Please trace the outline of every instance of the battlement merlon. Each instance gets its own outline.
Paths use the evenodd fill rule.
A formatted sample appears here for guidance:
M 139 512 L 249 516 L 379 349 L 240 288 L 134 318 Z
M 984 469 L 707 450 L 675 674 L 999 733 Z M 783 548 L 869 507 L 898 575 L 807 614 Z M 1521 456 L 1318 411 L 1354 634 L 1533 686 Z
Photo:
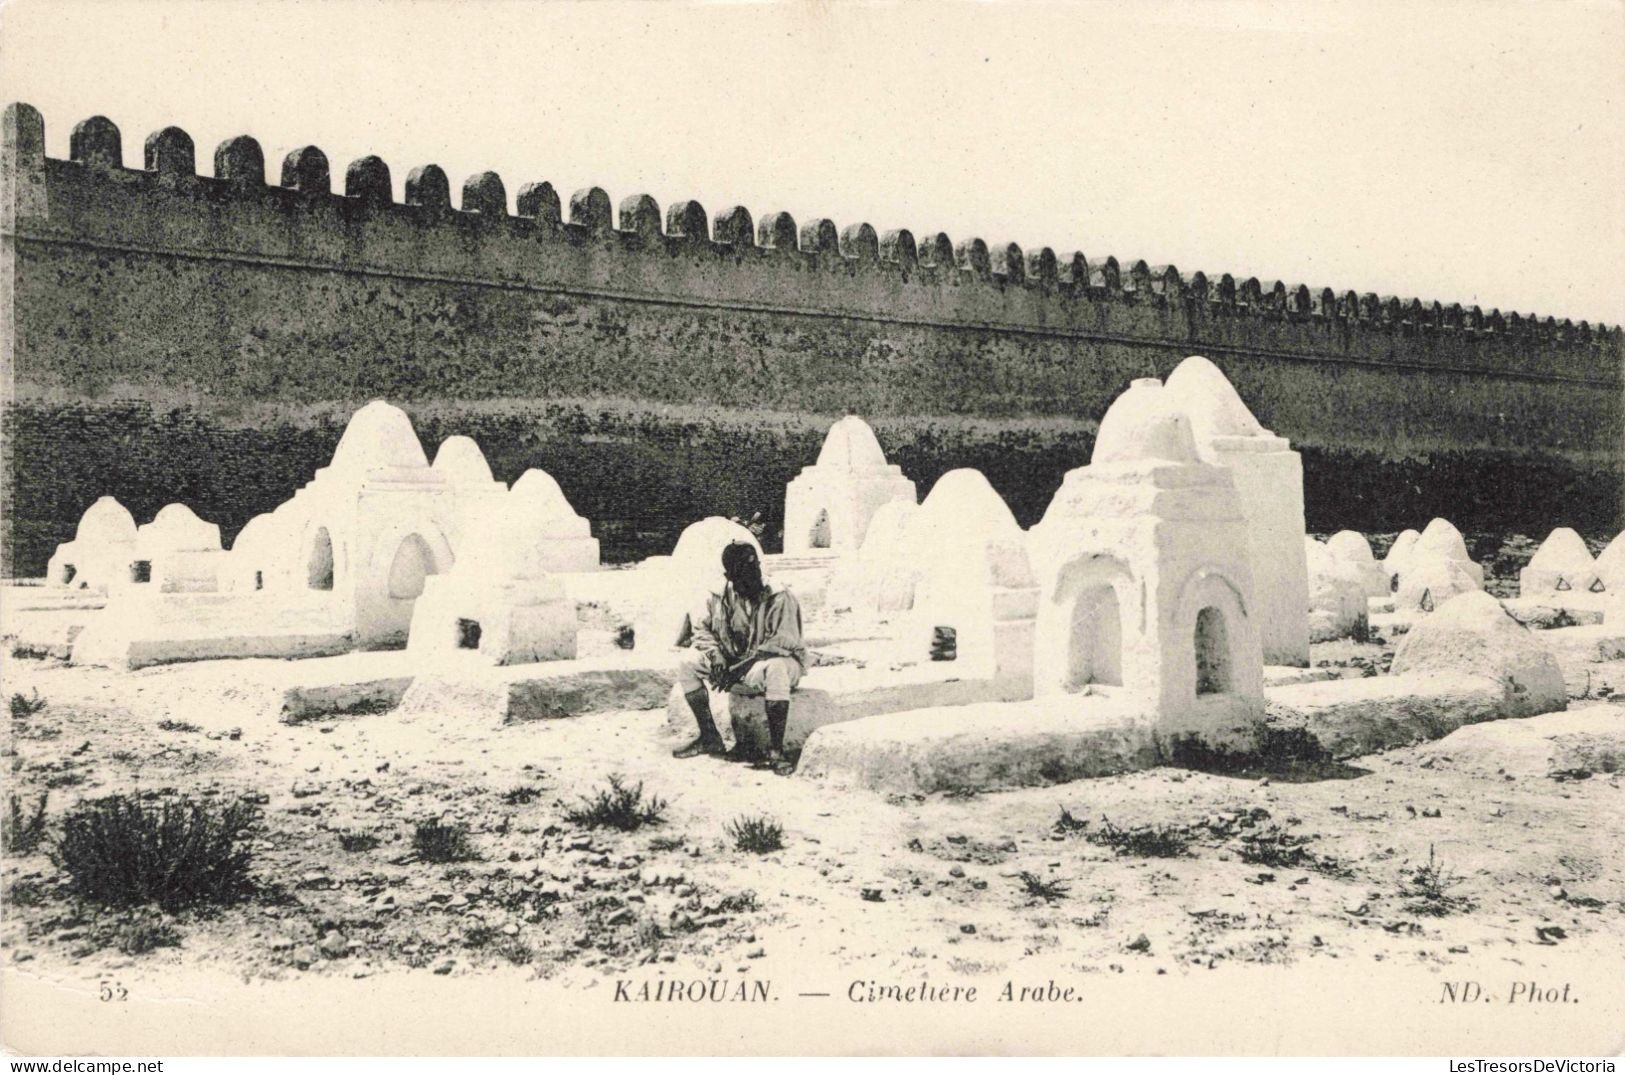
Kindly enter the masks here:
M 431 164 L 410 171 L 403 204 L 394 202 L 389 166 L 377 157 L 365 156 L 345 168 L 343 194 L 333 193 L 328 160 L 317 147 L 296 148 L 282 160 L 278 185 L 267 184 L 262 147 L 248 135 L 228 139 L 215 150 L 213 177 L 196 175 L 194 143 L 183 129 L 168 126 L 146 138 L 143 169 L 124 168 L 121 133 L 105 116 L 84 120 L 73 129 L 68 161 L 46 157 L 43 117 L 26 103 L 5 107 L 0 227 L 20 239 L 123 246 L 168 254 L 287 260 L 309 267 L 549 284 L 595 290 L 633 277 L 659 296 L 797 307 L 786 295 L 802 296 L 811 312 L 890 319 L 899 312 L 894 299 L 912 289 L 934 293 L 905 305 L 937 321 L 986 329 L 1114 331 L 1112 307 L 1161 307 L 1174 322 L 1163 335 L 1189 338 L 1197 351 L 1248 331 L 1241 321 L 1318 326 L 1323 334 L 1369 333 L 1418 338 L 1410 363 L 1506 375 L 1619 384 L 1625 351 L 1620 328 L 1397 297 L 1195 272 L 1187 280 L 1175 266 L 1070 256 L 932 234 L 919 241 L 906 229 L 879 234 L 866 222 L 841 229 L 825 218 L 798 225 L 787 212 L 768 213 L 753 228 L 750 212 L 734 205 L 710 219 L 697 201 L 678 201 L 663 215 L 652 196 L 632 194 L 617 207 L 596 186 L 572 194 L 566 217 L 558 193 L 545 181 L 521 186 L 511 216 L 502 177 L 483 171 L 463 183 L 460 208 L 452 208 L 446 173 Z M 1537 351 L 1547 362 L 1562 353 L 1564 369 L 1517 368 Z M 606 252 L 618 263 L 610 274 L 593 265 Z M 626 266 L 627 258 L 646 259 L 644 268 Z

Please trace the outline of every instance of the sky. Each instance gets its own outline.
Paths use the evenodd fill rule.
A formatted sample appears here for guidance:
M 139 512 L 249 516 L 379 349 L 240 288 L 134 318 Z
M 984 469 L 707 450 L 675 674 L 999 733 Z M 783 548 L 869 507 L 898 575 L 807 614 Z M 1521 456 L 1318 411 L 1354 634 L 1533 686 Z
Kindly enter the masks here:
M 562 193 L 597 184 L 613 199 L 649 192 L 661 205 L 696 197 L 712 213 L 730 205 L 873 225 L 1104 257 L 1273 280 L 1619 325 L 1625 310 L 1625 2 L 1433 2 L 977 3 L 746 3 L 208 0 L 12 0 L 0 9 L 0 100 L 26 100 L 45 114 L 48 153 L 65 157 L 72 124 L 100 112 L 123 130 L 125 165 L 139 167 L 144 136 L 168 124 L 190 132 L 205 172 L 217 142 L 247 132 L 265 146 L 273 180 L 283 151 L 318 144 L 335 166 L 373 152 L 390 163 L 397 197 L 412 166 L 438 162 L 454 180 L 490 168 L 503 175 L 511 202 L 524 182 L 547 179 Z

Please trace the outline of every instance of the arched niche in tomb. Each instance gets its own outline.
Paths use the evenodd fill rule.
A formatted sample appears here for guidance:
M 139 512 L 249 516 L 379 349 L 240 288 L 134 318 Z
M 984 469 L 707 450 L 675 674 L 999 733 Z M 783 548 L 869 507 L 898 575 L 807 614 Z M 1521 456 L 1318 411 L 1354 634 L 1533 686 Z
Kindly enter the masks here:
M 336 561 L 331 533 L 326 526 L 317 526 L 307 542 L 306 571 L 306 585 L 310 590 L 329 591 L 335 589 L 336 571 Z
M 449 543 L 437 527 L 425 520 L 399 521 L 383 531 L 376 539 L 371 555 L 358 563 L 355 590 L 359 622 L 367 625 L 368 635 L 367 645 L 371 648 L 394 648 L 407 642 L 415 604 L 424 591 L 428 579 L 451 569 L 455 559 Z
M 1194 653 L 1196 668 L 1196 692 L 1198 696 L 1228 692 L 1232 686 L 1232 670 L 1227 628 L 1223 611 L 1214 606 L 1208 606 L 1199 610 L 1196 620 L 1194 635 Z
M 1257 659 L 1257 629 L 1250 619 L 1241 588 L 1221 570 L 1205 567 L 1193 573 L 1182 590 L 1176 622 L 1178 632 L 1186 639 L 1185 675 L 1189 676 L 1187 689 L 1200 705 L 1204 700 L 1238 694 L 1256 698 L 1262 691 L 1262 665 Z
M 387 591 L 390 597 L 396 600 L 414 600 L 422 594 L 427 577 L 437 573 L 434 557 L 427 544 L 421 536 L 415 533 L 409 535 L 399 544 L 389 570 Z
M 828 509 L 821 508 L 814 520 L 811 532 L 808 539 L 808 546 L 812 549 L 829 549 L 831 544 L 831 529 Z
M 1125 561 L 1108 555 L 1082 555 L 1060 569 L 1056 583 L 1037 608 L 1036 637 L 1046 647 L 1035 655 L 1036 694 L 1072 693 L 1093 686 L 1122 686 L 1124 679 L 1125 610 L 1132 610 L 1136 604 L 1133 578 Z

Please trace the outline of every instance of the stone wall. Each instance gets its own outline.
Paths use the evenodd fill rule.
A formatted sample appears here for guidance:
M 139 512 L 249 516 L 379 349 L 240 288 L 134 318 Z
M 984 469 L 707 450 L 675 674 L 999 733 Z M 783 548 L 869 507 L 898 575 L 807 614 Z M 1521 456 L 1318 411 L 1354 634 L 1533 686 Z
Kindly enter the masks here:
M 191 138 L 171 127 L 146 139 L 142 169 L 124 168 L 120 132 L 99 116 L 74 128 L 69 161 L 47 158 L 39 113 L 18 104 L 5 111 L 0 289 L 11 315 L 0 341 L 6 376 L 5 547 L 9 572 L 35 574 L 95 496 L 112 492 L 140 517 L 182 499 L 229 534 L 285 497 L 325 461 L 350 410 L 383 397 L 411 412 L 428 449 L 453 432 L 475 436 L 504 481 L 535 465 L 550 470 L 616 559 L 664 548 L 687 522 L 710 513 L 779 516 L 785 482 L 814 458 L 825 427 L 844 412 L 864 415 L 922 491 L 947 468 L 981 467 L 1027 525 L 1036 520 L 1066 470 L 1087 461 L 1097 418 L 1133 377 L 1166 373 L 1188 353 L 1205 353 L 1223 368 L 1260 419 L 1304 451 L 1310 526 L 1392 530 L 1443 513 L 1462 526 L 1618 528 L 1625 432 L 1619 329 L 1178 270 L 874 229 L 727 209 L 711 217 L 693 201 L 661 209 L 645 195 L 612 204 L 596 187 L 562 200 L 546 182 L 522 186 L 513 216 L 502 179 L 488 172 L 468 179 L 454 209 L 446 176 L 433 165 L 409 173 L 406 204 L 393 203 L 387 165 L 372 156 L 350 164 L 337 186 L 321 151 L 307 146 L 272 168 L 252 138 L 233 138 L 215 150 L 212 176 L 197 175 Z

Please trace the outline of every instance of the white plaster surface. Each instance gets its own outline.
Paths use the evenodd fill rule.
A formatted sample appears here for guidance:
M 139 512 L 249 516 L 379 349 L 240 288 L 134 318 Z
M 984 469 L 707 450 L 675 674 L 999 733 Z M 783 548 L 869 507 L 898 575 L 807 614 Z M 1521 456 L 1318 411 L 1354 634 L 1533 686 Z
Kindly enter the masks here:
M 914 505 L 918 496 L 915 484 L 904 476 L 898 466 L 888 463 L 872 429 L 858 416 L 846 416 L 830 427 L 815 465 L 805 468 L 787 485 L 783 548 L 788 555 L 826 549 L 833 553 L 854 552 L 862 545 L 872 518 L 884 505 L 901 500 Z
M 1266 662 L 1306 666 L 1309 657 L 1308 582 L 1303 545 L 1305 524 L 1301 459 L 1286 439 L 1273 434 L 1259 423 L 1221 370 L 1204 356 L 1190 356 L 1180 363 L 1167 380 L 1166 390 L 1190 418 L 1194 442 L 1201 460 L 1229 468 L 1247 528 L 1246 538 L 1253 583 L 1254 615 Z
M 1563 527 L 1552 531 L 1519 575 L 1520 596 L 1525 598 L 1560 594 L 1590 592 L 1598 580 L 1597 564 L 1581 536 L 1574 529 Z

